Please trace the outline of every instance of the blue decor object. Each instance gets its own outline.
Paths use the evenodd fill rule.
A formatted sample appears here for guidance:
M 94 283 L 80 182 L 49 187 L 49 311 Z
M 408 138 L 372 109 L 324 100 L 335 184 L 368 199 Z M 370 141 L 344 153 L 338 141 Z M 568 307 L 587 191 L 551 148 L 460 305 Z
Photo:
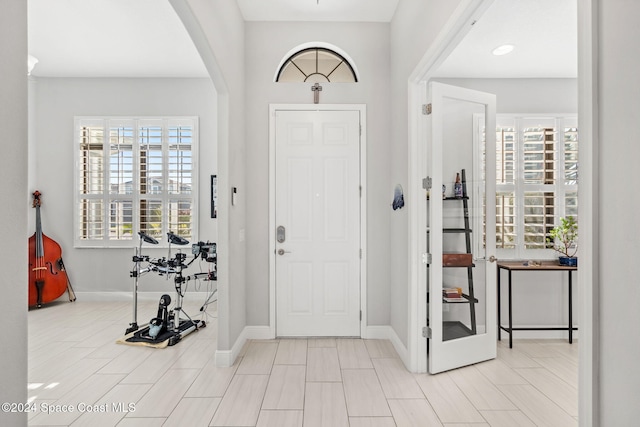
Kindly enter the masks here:
M 393 210 L 396 210 L 401 208 L 404 207 L 404 203 L 403 192 L 402 188 L 399 184 L 395 186 L 393 202 L 392 204 Z
M 577 257 L 572 257 L 560 256 L 558 259 L 560 265 L 566 266 L 577 267 L 577 263 L 578 261 Z

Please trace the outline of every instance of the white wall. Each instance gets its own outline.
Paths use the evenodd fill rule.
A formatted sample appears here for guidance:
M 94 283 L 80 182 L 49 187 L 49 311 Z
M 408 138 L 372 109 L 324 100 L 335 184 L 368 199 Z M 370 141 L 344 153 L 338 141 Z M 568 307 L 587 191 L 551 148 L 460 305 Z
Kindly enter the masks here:
M 74 289 L 81 300 L 84 292 L 132 292 L 129 272 L 132 268 L 133 248 L 139 245 L 139 240 L 133 240 L 128 248 L 108 249 L 74 248 L 73 235 L 75 154 L 74 127 L 74 116 L 162 116 L 181 115 L 198 117 L 200 142 L 198 163 L 200 168 L 199 209 L 199 240 L 217 241 L 216 220 L 210 218 L 210 199 L 209 176 L 216 173 L 217 141 L 215 121 L 216 113 L 216 95 L 210 79 L 97 79 L 37 78 L 30 86 L 35 93 L 34 118 L 35 139 L 33 164 L 35 168 L 29 187 L 42 193 L 42 206 L 41 211 L 43 232 L 61 245 L 66 268 Z M 140 279 L 139 292 L 173 292 L 173 282 L 162 277 L 150 274 Z M 155 257 L 167 256 L 167 250 L 155 249 L 146 244 L 143 254 Z M 190 247 L 186 250 L 190 256 Z
M 416 68 L 418 64 L 462 0 L 441 0 L 428 2 L 420 0 L 402 0 L 399 4 L 391 24 L 390 40 L 391 44 L 391 99 L 392 115 L 391 140 L 392 144 L 391 153 L 392 164 L 390 182 L 402 184 L 403 188 L 408 189 L 409 141 L 409 93 L 408 86 L 409 78 Z M 410 319 L 409 302 L 418 296 L 410 294 L 409 272 L 412 267 L 413 255 L 409 253 L 409 209 L 405 208 L 392 216 L 390 224 L 390 261 L 392 282 L 391 287 L 391 325 L 406 347 L 409 342 L 410 322 L 417 325 L 417 319 Z M 406 206 L 417 202 L 405 195 Z
M 242 343 L 238 340 L 246 325 L 246 241 L 244 237 L 246 232 L 245 137 L 245 122 L 244 99 L 245 88 L 244 39 L 244 21 L 235 0 L 222 0 L 214 2 L 207 0 L 170 0 L 197 48 L 210 75 L 217 92 L 218 136 L 218 197 L 219 203 L 218 232 L 218 309 L 219 313 L 218 330 L 218 357 L 221 365 L 232 363 Z M 232 186 L 238 189 L 237 203 L 232 206 L 230 194 Z
M 562 78 L 528 79 L 524 78 L 514 79 L 488 79 L 436 78 L 434 81 L 491 93 L 496 95 L 496 113 L 514 113 L 555 114 L 570 113 L 577 114 L 578 88 L 576 79 Z
M 596 68 L 599 73 L 598 103 L 600 132 L 597 136 L 597 148 L 596 161 L 599 168 L 599 201 L 597 205 L 599 234 L 593 241 L 599 242 L 599 259 L 594 260 L 599 266 L 600 275 L 592 279 L 599 288 L 599 322 L 594 326 L 599 329 L 600 390 L 600 426 L 625 426 L 638 425 L 638 403 L 640 399 L 640 365 L 637 358 L 640 353 L 640 311 L 637 306 L 640 290 L 637 268 L 640 239 L 637 220 L 640 209 L 640 198 L 636 197 L 639 180 L 637 171 L 640 154 L 638 139 L 640 131 L 640 58 L 638 47 L 640 28 L 636 20 L 640 14 L 640 2 L 633 0 L 599 0 L 599 44 Z
M 27 2 L 3 2 L 0 17 L 0 92 L 0 126 L 3 130 L 3 153 L 0 157 L 0 170 L 2 171 L 4 206 L 0 211 L 0 220 L 3 225 L 3 243 L 0 248 L 4 269 L 0 282 L 3 305 L 3 336 L 0 348 L 0 385 L 0 402 L 23 403 L 27 402 L 27 339 L 28 271 L 28 248 L 27 213 L 30 209 L 31 199 L 27 185 L 27 85 L 26 66 L 27 44 Z M 27 425 L 27 413 L 8 413 L 3 410 L 0 414 L 0 425 L 14 426 Z
M 389 325 L 389 270 L 388 225 L 394 186 L 389 180 L 390 135 L 389 44 L 389 25 L 381 23 L 335 23 L 247 22 L 246 26 L 246 103 L 247 131 L 246 138 L 247 174 L 247 324 L 252 325 L 269 325 L 269 251 L 274 249 L 268 247 L 269 227 L 269 125 L 268 108 L 270 103 L 313 104 L 312 83 L 277 83 L 273 81 L 280 62 L 290 50 L 303 43 L 318 41 L 333 44 L 346 52 L 353 60 L 360 74 L 360 80 L 357 84 L 335 83 L 321 83 L 320 104 L 365 104 L 367 108 L 367 181 L 363 185 L 367 198 L 367 275 L 368 287 L 367 291 L 368 325 Z

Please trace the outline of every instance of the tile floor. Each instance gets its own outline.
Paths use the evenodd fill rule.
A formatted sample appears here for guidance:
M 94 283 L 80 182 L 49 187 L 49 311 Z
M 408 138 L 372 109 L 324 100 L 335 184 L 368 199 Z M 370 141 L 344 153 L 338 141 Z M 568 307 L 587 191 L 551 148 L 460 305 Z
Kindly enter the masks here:
M 234 366 L 229 368 L 215 367 L 216 331 L 215 305 L 209 308 L 206 327 L 186 337 L 175 346 L 159 349 L 116 344 L 131 320 L 131 303 L 102 303 L 77 301 L 55 304 L 29 313 L 29 397 L 35 410 L 29 414 L 29 426 L 261 426 L 327 426 L 331 427 L 442 426 L 452 427 L 577 426 L 577 383 L 578 347 L 563 340 L 517 340 L 512 350 L 500 342 L 498 359 L 437 375 L 411 374 L 405 368 L 390 342 L 382 340 L 338 339 L 288 339 L 248 342 Z M 156 315 L 157 303 L 140 303 L 138 319 L 141 324 Z M 200 313 L 197 307 L 185 305 L 187 313 Z

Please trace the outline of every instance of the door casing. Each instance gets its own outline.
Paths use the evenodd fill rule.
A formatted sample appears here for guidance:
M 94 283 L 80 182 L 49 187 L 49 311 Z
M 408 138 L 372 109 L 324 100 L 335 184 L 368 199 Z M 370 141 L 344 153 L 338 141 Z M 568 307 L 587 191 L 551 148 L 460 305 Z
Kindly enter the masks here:
M 365 337 L 367 322 L 367 279 L 366 275 L 367 267 L 367 234 L 366 220 L 367 216 L 366 179 L 366 106 L 362 104 L 270 104 L 269 109 L 269 266 L 270 270 L 269 277 L 269 336 L 276 338 L 276 277 L 275 273 L 276 259 L 276 212 L 275 175 L 276 153 L 275 112 L 280 111 L 358 111 L 360 116 L 360 154 L 359 159 L 361 191 L 360 204 L 360 247 L 362 251 L 360 262 L 360 309 L 361 313 L 360 326 L 361 335 Z

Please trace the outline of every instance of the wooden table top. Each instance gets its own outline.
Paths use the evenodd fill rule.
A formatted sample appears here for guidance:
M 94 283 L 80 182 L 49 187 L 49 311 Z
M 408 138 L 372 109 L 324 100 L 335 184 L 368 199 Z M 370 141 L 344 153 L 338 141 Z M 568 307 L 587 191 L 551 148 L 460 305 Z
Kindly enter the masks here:
M 577 270 L 577 266 L 569 266 L 559 265 L 557 260 L 510 260 L 508 261 L 498 261 L 497 264 L 498 268 L 510 270 L 537 270 L 541 271 L 556 270 L 560 271 L 573 270 Z

